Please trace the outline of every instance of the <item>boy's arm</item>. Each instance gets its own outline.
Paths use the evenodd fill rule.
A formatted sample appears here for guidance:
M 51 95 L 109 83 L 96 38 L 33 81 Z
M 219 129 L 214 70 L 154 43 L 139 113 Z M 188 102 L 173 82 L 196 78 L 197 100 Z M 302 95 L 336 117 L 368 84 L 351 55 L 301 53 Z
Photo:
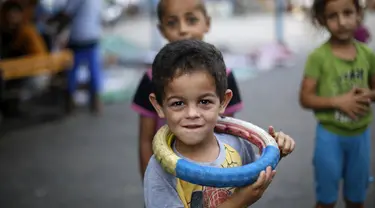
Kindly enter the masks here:
M 311 78 L 305 77 L 302 84 L 300 95 L 300 102 L 303 107 L 306 108 L 318 110 L 327 109 L 338 109 L 355 121 L 359 116 L 364 115 L 368 112 L 368 105 L 371 103 L 370 98 L 371 94 L 368 94 L 369 89 L 367 87 L 365 93 L 361 93 L 362 89 L 358 88 L 354 88 L 345 94 L 333 97 L 323 97 L 317 96 L 315 92 L 316 86 L 317 81 Z
M 375 102 L 375 74 L 370 73 L 369 80 L 369 89 L 364 89 L 366 88 L 359 89 L 362 90 L 362 93 L 367 93 L 369 98 L 370 98 L 372 102 Z
M 368 88 L 360 88 L 358 89 L 359 93 L 363 93 L 367 95 L 374 103 L 375 99 L 375 54 L 368 48 L 366 48 L 368 55 L 369 53 L 368 59 L 370 67 L 369 71 L 368 82 Z
M 321 97 L 316 95 L 317 80 L 314 78 L 309 77 L 305 76 L 302 81 L 301 85 L 300 96 L 300 103 L 302 107 L 309 109 L 319 110 L 326 109 L 331 109 L 336 108 L 334 98 L 330 97 Z
M 266 190 L 272 181 L 276 173 L 274 170 L 273 172 L 271 167 L 267 167 L 267 169 L 266 170 L 261 172 L 257 180 L 254 184 L 238 189 L 233 195 L 222 204 L 218 207 L 221 208 L 241 208 L 250 206 L 257 202 L 263 195 Z
M 314 52 L 308 57 L 306 62 L 304 72 L 304 76 L 301 85 L 300 94 L 299 98 L 301 106 L 308 109 L 318 110 L 327 109 L 331 109 L 335 107 L 334 104 L 333 99 L 331 98 L 317 96 L 316 92 L 317 88 L 317 84 L 322 75 L 322 64 L 324 59 L 320 53 Z
M 370 70 L 369 77 L 369 86 L 371 90 L 371 100 L 374 101 L 375 101 L 375 55 L 370 49 L 369 51 L 370 55 L 369 59 L 370 63 L 370 68 L 371 66 Z
M 153 154 L 152 145 L 152 141 L 155 134 L 156 128 L 157 123 L 155 118 L 148 117 L 140 115 L 139 132 L 139 153 L 140 169 L 142 177 L 143 179 L 146 169 L 147 165 L 150 159 Z
M 150 78 L 146 72 L 143 76 L 140 82 L 133 99 L 132 108 L 135 111 L 140 115 L 139 126 L 139 158 L 141 174 L 143 178 L 143 176 L 150 158 L 152 155 L 152 140 L 156 132 L 157 120 L 158 116 L 149 100 L 149 96 L 153 88 L 152 83 Z
M 243 107 L 243 105 L 242 100 L 240 95 L 240 91 L 237 84 L 236 80 L 232 72 L 230 70 L 228 73 L 228 89 L 232 90 L 233 96 L 226 109 L 224 115 L 226 116 L 233 117 L 236 112 L 240 111 Z
M 372 74 L 370 78 L 370 85 L 369 85 L 372 92 L 371 99 L 374 103 L 375 99 L 375 74 Z

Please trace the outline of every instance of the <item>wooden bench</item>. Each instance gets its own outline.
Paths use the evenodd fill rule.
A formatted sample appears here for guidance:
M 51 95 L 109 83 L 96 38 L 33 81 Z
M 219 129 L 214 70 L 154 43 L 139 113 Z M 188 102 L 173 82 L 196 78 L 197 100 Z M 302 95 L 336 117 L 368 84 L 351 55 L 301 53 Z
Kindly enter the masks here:
M 8 81 L 37 76 L 45 74 L 52 75 L 53 78 L 61 72 L 65 71 L 71 67 L 73 63 L 73 53 L 69 50 L 64 50 L 44 55 L 31 56 L 27 56 L 18 58 L 10 59 L 6 59 L 0 60 L 0 101 L 2 103 L 1 107 L 3 111 L 4 106 L 10 106 L 9 104 L 3 105 L 3 104 L 10 101 L 14 103 L 16 99 L 18 103 L 13 105 L 19 105 L 19 101 L 20 95 L 17 87 L 8 87 Z M 46 91 L 47 95 L 58 95 L 53 99 L 57 100 L 57 98 L 64 99 L 63 92 L 66 84 L 64 81 L 61 86 L 54 87 L 55 80 L 52 80 L 49 85 L 50 85 Z M 37 116 L 42 118 L 50 116 L 50 113 L 42 113 L 41 116 Z M 57 107 L 59 110 L 60 108 L 58 105 Z M 23 106 L 27 106 L 24 103 Z M 47 109 L 44 106 L 43 109 Z M 60 115 L 59 111 L 57 114 Z
M 72 66 L 73 62 L 73 53 L 69 50 L 62 50 L 62 51 L 51 53 L 52 54 L 33 56 L 28 56 L 20 58 L 8 59 L 0 60 L 0 68 L 1 76 L 4 81 L 28 77 L 36 76 L 44 74 L 54 74 L 65 70 Z

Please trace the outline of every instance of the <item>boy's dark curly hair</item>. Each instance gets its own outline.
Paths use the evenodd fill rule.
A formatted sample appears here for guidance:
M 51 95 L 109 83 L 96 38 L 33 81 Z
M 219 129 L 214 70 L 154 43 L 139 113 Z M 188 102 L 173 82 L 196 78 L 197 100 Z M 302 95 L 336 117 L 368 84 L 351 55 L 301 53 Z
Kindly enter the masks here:
M 227 81 L 226 66 L 224 62 L 223 57 L 220 51 L 212 45 L 198 40 L 183 40 L 174 42 L 168 44 L 162 48 L 155 58 L 152 67 L 152 81 L 154 85 L 154 90 L 158 103 L 162 105 L 165 93 L 165 87 L 175 78 L 179 76 L 201 70 L 206 72 L 211 75 L 215 82 L 217 95 L 219 96 L 220 100 L 224 99 L 225 92 L 227 89 Z

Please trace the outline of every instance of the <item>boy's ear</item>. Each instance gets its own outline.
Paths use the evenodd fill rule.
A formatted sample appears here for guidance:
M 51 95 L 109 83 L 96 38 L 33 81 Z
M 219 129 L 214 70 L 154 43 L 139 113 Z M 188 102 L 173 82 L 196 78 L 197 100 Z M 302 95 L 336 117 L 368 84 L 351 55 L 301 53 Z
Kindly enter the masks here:
M 207 24 L 206 31 L 204 32 L 208 33 L 210 31 L 211 23 L 211 17 L 207 15 L 206 18 L 206 26 Z
M 164 113 L 161 105 L 157 102 L 156 97 L 154 93 L 152 93 L 149 95 L 149 99 L 150 101 L 157 113 L 160 118 L 165 118 L 165 114 Z
M 223 115 L 226 109 L 226 108 L 228 105 L 233 96 L 233 92 L 229 89 L 227 89 L 225 93 L 223 101 L 221 103 L 220 109 L 219 113 L 222 115 Z
M 325 21 L 322 17 L 318 17 L 317 19 L 317 23 L 323 26 L 326 26 L 326 22 Z
M 358 25 L 362 24 L 362 23 L 364 20 L 364 11 L 362 8 L 359 12 L 359 14 L 357 16 L 357 21 Z
M 162 35 L 164 38 L 165 36 L 164 28 L 161 23 L 158 23 L 157 27 L 159 31 Z

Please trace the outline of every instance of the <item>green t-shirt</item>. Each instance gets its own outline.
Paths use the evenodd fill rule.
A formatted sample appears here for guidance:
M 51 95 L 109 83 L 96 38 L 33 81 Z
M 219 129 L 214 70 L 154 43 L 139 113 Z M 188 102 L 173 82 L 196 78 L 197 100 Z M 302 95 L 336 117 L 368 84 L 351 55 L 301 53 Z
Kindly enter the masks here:
M 341 59 L 333 55 L 330 44 L 327 42 L 312 52 L 309 56 L 305 66 L 304 76 L 313 78 L 317 80 L 317 95 L 324 97 L 334 97 L 349 92 L 354 87 L 369 88 L 369 81 L 372 75 L 375 75 L 375 55 L 367 46 L 359 42 L 355 42 L 357 53 L 355 60 L 350 61 Z M 364 131 L 372 121 L 372 114 L 371 112 L 355 121 L 349 118 L 347 115 L 336 109 L 327 109 L 325 110 L 316 110 L 315 115 L 318 120 L 324 127 L 333 132 L 342 135 L 353 135 L 358 134 Z

